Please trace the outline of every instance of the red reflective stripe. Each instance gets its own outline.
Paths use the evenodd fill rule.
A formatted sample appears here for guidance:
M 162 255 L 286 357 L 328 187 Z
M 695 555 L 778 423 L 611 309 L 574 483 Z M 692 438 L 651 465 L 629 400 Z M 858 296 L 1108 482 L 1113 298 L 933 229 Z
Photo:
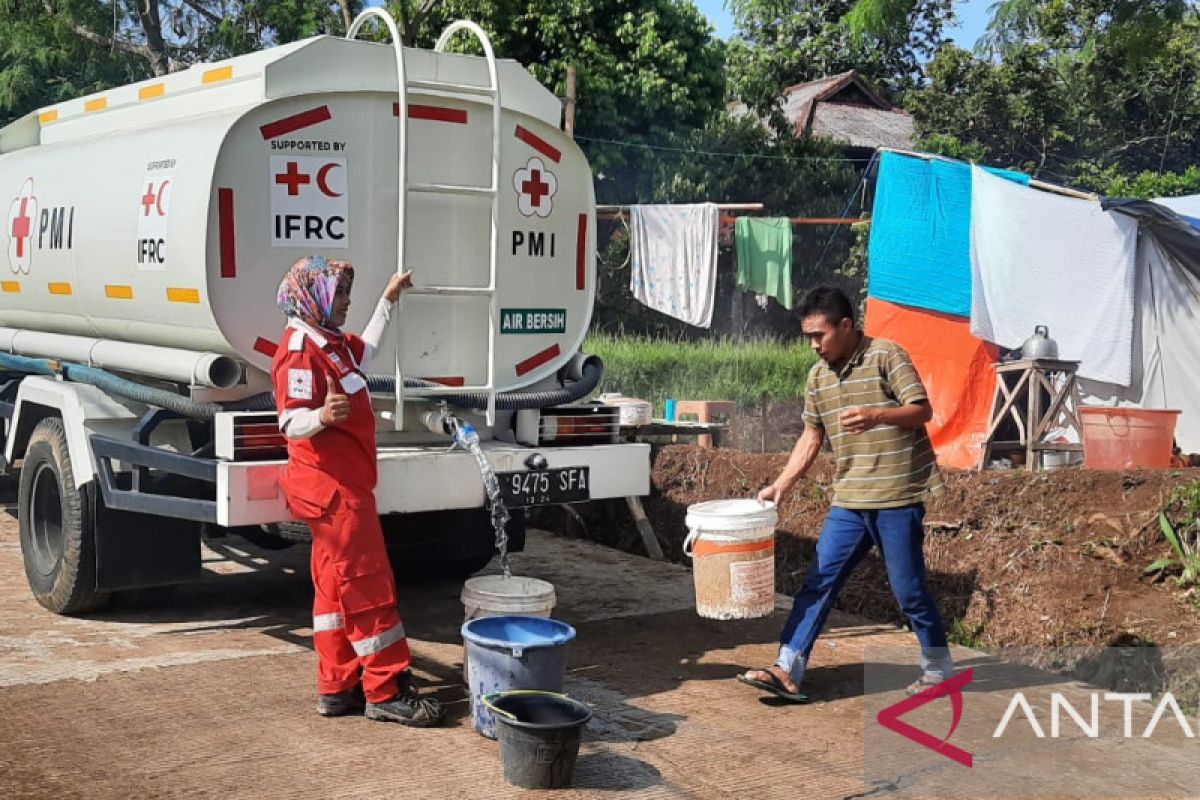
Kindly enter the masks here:
M 220 272 L 222 278 L 236 278 L 236 243 L 234 213 L 234 197 L 232 188 L 218 188 L 219 223 Z
M 267 140 L 286 135 L 305 128 L 331 119 L 332 115 L 328 106 L 322 106 L 263 125 L 260 128 L 263 139 Z
M 578 214 L 576 261 L 576 289 L 583 291 L 586 287 L 586 257 L 587 225 L 588 219 L 586 214 Z
M 253 346 L 254 350 L 269 357 L 273 358 L 279 346 L 263 337 L 258 337 Z
M 429 382 L 436 383 L 447 386 L 456 387 L 465 386 L 465 377 L 426 377 L 420 379 Z
M 552 360 L 560 355 L 561 351 L 557 343 L 543 351 L 517 364 L 515 368 L 517 376 L 522 376 Z
M 416 104 L 408 105 L 408 118 L 415 119 L 462 124 L 466 124 L 468 120 L 468 110 Z M 398 117 L 398 103 L 393 103 L 393 114 Z
M 561 152 L 550 144 L 522 126 L 517 125 L 515 134 L 518 139 L 524 142 L 557 164 L 561 158 Z

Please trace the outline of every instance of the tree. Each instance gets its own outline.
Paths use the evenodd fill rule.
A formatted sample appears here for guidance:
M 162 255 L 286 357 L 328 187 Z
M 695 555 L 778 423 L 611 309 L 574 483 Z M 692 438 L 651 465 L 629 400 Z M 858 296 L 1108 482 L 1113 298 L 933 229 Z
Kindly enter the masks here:
M 682 0 L 444 0 L 428 27 L 432 36 L 448 21 L 462 17 L 478 22 L 487 32 L 498 55 L 519 61 L 544 85 L 563 97 L 568 65 L 577 69 L 577 135 L 597 175 L 597 192 L 602 202 L 630 202 L 647 190 L 644 176 L 653 159 L 652 148 L 676 133 L 700 127 L 720 108 L 724 96 L 723 47 L 693 4 Z M 472 49 L 465 36 L 457 46 Z
M 912 87 L 923 75 L 923 64 L 942 43 L 942 29 L 949 20 L 952 0 L 922 0 L 915 2 L 888 27 L 866 32 L 852 30 L 843 20 L 855 5 L 854 0 L 732 0 L 738 34 L 729 45 L 730 92 L 762 115 L 775 109 L 781 90 L 787 86 L 855 69 L 868 80 L 895 91 Z
M 186 67 L 194 63 L 215 60 L 326 32 L 345 32 L 352 16 L 362 8 L 361 0 L 93 0 L 0 0 L 0 121 L 10 120 L 42 106 Z
M 1144 172 L 1183 171 L 1200 157 L 1200 137 L 1195 133 L 1200 117 L 1200 21 L 1192 12 L 1168 24 L 1173 0 L 1152 0 L 1160 14 L 1144 24 L 1129 16 L 1126 0 L 1056 0 L 1023 6 L 1021 16 L 995 26 L 996 35 L 990 44 L 998 58 L 980 57 L 948 46 L 929 64 L 930 85 L 910 94 L 906 102 L 927 145 L 941 151 L 1020 168 L 1059 180 L 1099 188 L 1119 176 Z

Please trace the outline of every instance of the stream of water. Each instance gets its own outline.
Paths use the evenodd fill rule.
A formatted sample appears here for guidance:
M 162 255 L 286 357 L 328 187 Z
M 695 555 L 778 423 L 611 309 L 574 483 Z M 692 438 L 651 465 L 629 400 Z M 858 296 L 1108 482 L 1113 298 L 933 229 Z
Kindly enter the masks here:
M 495 546 L 500 558 L 500 565 L 505 578 L 511 577 L 508 553 L 508 537 L 506 528 L 510 515 L 502 497 L 499 482 L 481 448 L 479 435 L 473 425 L 450 415 L 450 421 L 453 428 L 453 438 L 456 445 L 468 451 L 474 456 L 482 476 L 490 515 L 495 534 Z

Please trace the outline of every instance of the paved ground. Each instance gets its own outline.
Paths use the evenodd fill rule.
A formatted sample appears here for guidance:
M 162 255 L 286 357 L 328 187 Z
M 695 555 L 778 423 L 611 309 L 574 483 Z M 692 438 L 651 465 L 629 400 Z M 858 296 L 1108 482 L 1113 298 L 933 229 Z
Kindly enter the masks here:
M 212 543 L 205 553 L 206 577 L 200 583 L 129 600 L 87 620 L 56 617 L 36 606 L 24 584 L 15 519 L 0 512 L 0 797 L 508 797 L 523 796 L 501 780 L 497 745 L 472 731 L 462 697 L 459 584 L 402 587 L 402 606 L 420 674 L 454 710 L 448 730 L 418 731 L 356 719 L 323 720 L 313 713 L 315 658 L 309 646 L 309 590 L 304 548 L 266 554 L 232 539 Z M 910 643 L 906 634 L 835 614 L 829 634 L 818 646 L 807 687 L 819 701 L 803 707 L 772 705 L 731 679 L 742 666 L 768 663 L 782 616 L 752 622 L 722 623 L 701 620 L 693 613 L 690 575 L 685 569 L 535 532 L 527 553 L 513 557 L 517 572 L 551 580 L 560 592 L 556 616 L 576 625 L 580 635 L 571 652 L 567 691 L 595 708 L 577 768 L 574 796 L 690 797 L 804 798 L 860 796 L 864 791 L 864 648 Z M 1015 775 L 1028 775 L 1039 754 L 1015 748 L 1010 755 Z M 954 779 L 957 765 L 931 753 L 937 763 L 922 769 Z M 1105 759 L 1097 752 L 1077 761 L 1081 775 L 1093 773 Z M 1045 757 L 1060 772 L 1074 757 L 1061 748 Z M 906 665 L 897 670 L 898 686 L 913 675 Z

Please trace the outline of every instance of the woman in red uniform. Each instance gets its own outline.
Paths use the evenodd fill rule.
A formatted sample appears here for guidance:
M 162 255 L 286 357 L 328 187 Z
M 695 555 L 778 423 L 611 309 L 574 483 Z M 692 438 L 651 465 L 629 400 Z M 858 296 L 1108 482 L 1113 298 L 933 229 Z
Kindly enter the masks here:
M 280 482 L 293 516 L 308 523 L 313 538 L 311 568 L 315 592 L 313 618 L 314 645 L 318 658 L 318 712 L 325 717 L 365 712 L 367 718 L 416 726 L 435 726 L 445 714 L 436 700 L 420 697 L 412 681 L 410 652 L 397 608 L 395 585 L 375 505 L 374 490 L 377 481 L 375 419 L 364 373 L 390 319 L 391 307 L 412 281 L 409 271 L 392 278 L 361 337 L 340 331 L 347 318 L 354 272 L 350 263 L 310 255 L 294 263 L 280 285 L 277 302 L 289 320 L 273 362 L 273 379 L 280 428 L 287 438 L 289 459 Z

